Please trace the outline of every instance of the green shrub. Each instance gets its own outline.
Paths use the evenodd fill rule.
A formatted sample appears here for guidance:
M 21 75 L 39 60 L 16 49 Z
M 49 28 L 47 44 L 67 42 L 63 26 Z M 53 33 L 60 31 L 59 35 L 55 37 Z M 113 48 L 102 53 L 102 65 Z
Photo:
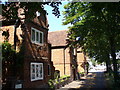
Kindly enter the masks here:
M 82 73 L 82 75 L 86 73 L 82 72 L 79 72 L 80 76 Z
M 67 75 L 63 75 L 65 76 L 61 76 L 59 79 L 58 77 L 55 79 L 50 79 L 48 82 L 48 86 L 49 84 L 50 89 L 55 89 L 55 84 L 58 84 L 64 82 L 65 80 L 69 80 L 67 79 L 71 77 Z M 65 79 L 64 80 L 64 78 L 65 78 Z
M 54 80 L 50 79 L 48 82 L 49 87 L 50 89 L 54 89 L 55 88 L 54 84 Z

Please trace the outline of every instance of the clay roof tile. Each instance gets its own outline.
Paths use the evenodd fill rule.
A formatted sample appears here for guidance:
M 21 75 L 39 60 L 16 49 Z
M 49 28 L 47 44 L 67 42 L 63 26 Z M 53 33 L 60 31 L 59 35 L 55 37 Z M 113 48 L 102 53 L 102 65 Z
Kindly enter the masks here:
M 66 41 L 67 35 L 67 30 L 58 30 L 60 31 L 56 31 L 48 32 L 48 41 L 50 42 L 52 46 L 63 46 L 67 45 Z

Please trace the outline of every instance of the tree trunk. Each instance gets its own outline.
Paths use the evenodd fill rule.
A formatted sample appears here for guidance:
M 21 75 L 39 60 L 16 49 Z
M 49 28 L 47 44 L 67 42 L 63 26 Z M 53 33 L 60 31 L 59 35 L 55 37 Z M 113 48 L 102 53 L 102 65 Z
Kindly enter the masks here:
M 109 54 L 110 53 L 106 54 L 106 62 L 105 60 L 106 64 L 106 70 L 109 74 L 110 76 L 111 74 L 111 69 L 112 71 L 111 66 L 111 64 Z
M 109 72 L 109 69 L 108 60 L 106 60 L 106 71 Z
M 114 73 L 113 71 L 114 79 L 115 83 L 117 83 L 117 80 L 119 76 L 118 77 L 117 68 L 117 62 L 116 55 L 115 50 L 116 52 L 115 47 L 114 38 L 112 37 L 111 36 L 110 41 L 111 53 L 113 65 L 113 69 Z

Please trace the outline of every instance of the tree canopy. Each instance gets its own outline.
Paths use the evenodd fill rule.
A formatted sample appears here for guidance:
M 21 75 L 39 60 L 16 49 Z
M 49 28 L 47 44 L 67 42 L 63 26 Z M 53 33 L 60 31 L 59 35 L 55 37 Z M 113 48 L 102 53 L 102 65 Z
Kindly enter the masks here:
M 34 18 L 36 15 L 37 10 L 40 14 L 41 13 L 47 14 L 47 12 L 45 9 L 44 11 L 44 5 L 48 5 L 52 7 L 54 9 L 51 11 L 55 16 L 59 17 L 60 15 L 59 8 L 59 4 L 60 6 L 61 2 L 4 2 L 6 3 L 2 4 L 2 16 L 3 16 L 7 19 L 18 19 L 18 9 L 21 8 L 24 10 L 24 15 L 27 16 L 29 15 L 30 18 Z
M 69 36 L 71 40 L 76 38 L 77 36 L 80 39 L 73 44 L 78 44 L 83 48 L 84 52 L 88 53 L 89 56 L 92 57 L 101 62 L 105 61 L 105 60 L 110 58 L 110 54 L 112 57 L 113 64 L 114 68 L 114 71 L 117 72 L 117 67 L 116 52 L 120 50 L 120 45 L 119 47 L 120 41 L 120 9 L 119 11 L 120 6 L 120 2 L 116 3 L 111 3 L 107 2 L 101 3 L 90 2 L 92 3 L 86 2 L 71 2 L 64 6 L 65 9 L 64 14 L 64 20 L 63 25 L 72 24 L 69 31 L 72 34 Z M 114 76 L 117 77 L 117 73 L 116 72 Z
M 80 39 L 75 43 L 79 43 L 86 51 L 87 52 L 89 52 L 88 54 L 92 54 L 93 50 L 94 51 L 100 52 L 100 49 L 102 53 L 105 52 L 110 52 L 110 40 L 109 40 L 111 37 L 115 39 L 115 43 L 116 51 L 120 49 L 120 47 L 118 47 L 120 35 L 120 14 L 119 7 L 120 7 L 119 3 L 82 3 L 78 2 L 80 3 L 73 2 L 75 3 L 71 3 L 67 4 L 64 8 L 65 8 L 64 16 L 64 20 L 63 24 L 65 25 L 70 23 L 74 25 L 71 27 L 69 32 L 71 32 L 70 38 L 75 39 L 76 37 L 80 37 Z M 114 11 L 113 8 L 116 8 Z M 106 51 L 103 51 L 104 50 Z M 90 52 L 91 51 L 91 53 Z

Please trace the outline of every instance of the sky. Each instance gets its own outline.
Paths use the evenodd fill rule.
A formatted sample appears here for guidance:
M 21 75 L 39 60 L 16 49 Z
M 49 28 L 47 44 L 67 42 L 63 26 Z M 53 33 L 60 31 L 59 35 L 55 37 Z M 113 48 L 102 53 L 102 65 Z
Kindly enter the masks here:
M 46 9 L 48 13 L 47 17 L 49 26 L 49 31 L 55 31 L 60 30 L 64 30 L 69 29 L 67 28 L 71 25 L 62 25 L 62 20 L 63 18 L 62 11 L 64 11 L 64 5 L 68 3 L 69 2 L 62 2 L 62 5 L 59 6 L 59 8 L 61 16 L 58 18 L 53 14 L 52 13 L 52 7 L 48 6 L 45 6 L 45 10 Z

